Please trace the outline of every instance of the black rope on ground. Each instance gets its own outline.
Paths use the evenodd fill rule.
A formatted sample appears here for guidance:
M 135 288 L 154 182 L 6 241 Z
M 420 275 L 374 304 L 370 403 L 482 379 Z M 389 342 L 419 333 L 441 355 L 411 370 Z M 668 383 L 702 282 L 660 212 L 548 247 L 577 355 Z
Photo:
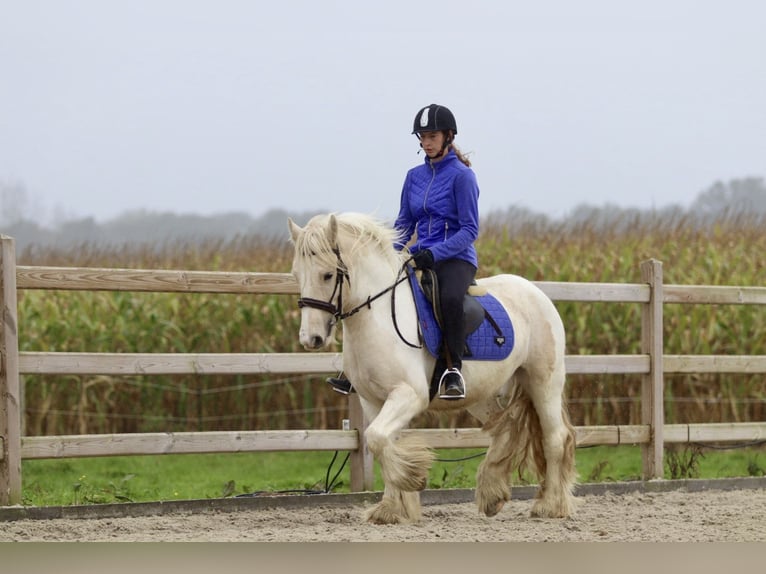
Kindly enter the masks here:
M 290 489 L 275 491 L 257 491 L 236 495 L 235 498 L 257 497 L 258 496 L 284 494 L 302 494 L 307 495 L 328 494 L 339 485 L 338 479 L 350 457 L 350 452 L 347 453 L 340 467 L 330 480 L 330 475 L 339 455 L 339 451 L 335 451 L 326 471 L 324 487 L 324 490 L 312 489 Z M 451 459 L 436 458 L 435 462 L 449 463 L 469 460 L 485 456 L 487 451 L 483 451 L 469 456 Z
M 433 460 L 436 462 L 459 462 L 481 457 L 486 455 L 487 451 L 483 451 L 485 452 L 478 453 L 464 457 L 457 458 L 453 459 L 447 459 L 437 458 Z
M 336 450 L 326 472 L 324 490 L 312 489 L 290 489 L 275 491 L 267 491 L 263 490 L 240 494 L 235 496 L 235 498 L 242 498 L 264 496 L 268 495 L 289 494 L 300 494 L 309 495 L 328 494 L 332 492 L 332 489 L 338 486 L 337 480 L 350 457 L 350 452 L 347 453 L 340 467 L 331 480 L 329 478 L 332 469 L 338 457 L 339 451 Z
M 336 473 L 331 481 L 329 480 L 329 476 L 332 468 L 338 456 L 338 451 L 335 451 L 334 455 L 327 470 L 325 481 L 325 493 L 330 493 L 335 486 L 338 478 L 350 457 L 350 452 L 347 453 L 345 458 L 339 469 Z

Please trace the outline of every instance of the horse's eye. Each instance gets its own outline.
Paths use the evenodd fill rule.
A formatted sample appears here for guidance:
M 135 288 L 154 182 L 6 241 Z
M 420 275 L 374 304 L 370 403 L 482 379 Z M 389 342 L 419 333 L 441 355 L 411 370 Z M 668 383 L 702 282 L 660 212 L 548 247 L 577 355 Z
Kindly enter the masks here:
M 333 278 L 334 274 L 329 272 L 328 272 L 323 275 L 323 279 L 325 282 L 329 281 Z

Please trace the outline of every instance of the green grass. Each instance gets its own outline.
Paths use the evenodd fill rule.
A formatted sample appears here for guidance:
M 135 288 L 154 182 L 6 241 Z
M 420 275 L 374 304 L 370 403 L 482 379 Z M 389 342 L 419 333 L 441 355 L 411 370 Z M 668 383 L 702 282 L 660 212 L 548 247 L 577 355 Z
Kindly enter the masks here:
M 38 506 L 216 498 L 262 490 L 268 491 L 323 488 L 325 474 L 333 453 L 296 452 L 292 453 L 257 453 L 145 456 L 22 461 L 22 495 L 24 504 Z M 344 454 L 340 453 L 336 468 L 341 464 Z
M 36 460 L 23 461 L 23 504 L 31 506 L 59 506 L 124 502 L 140 502 L 220 498 L 259 491 L 324 490 L 327 478 L 332 479 L 341 467 L 345 453 L 340 453 L 328 474 L 333 452 L 281 452 L 195 455 L 178 455 Z M 669 451 L 666 457 L 665 478 L 716 478 L 766 475 L 766 449 L 761 447 L 734 450 L 684 449 Z M 577 449 L 577 465 L 581 483 L 638 480 L 641 474 L 641 450 L 639 446 L 599 447 Z M 476 470 L 483 459 L 482 450 L 440 450 L 431 471 L 428 488 L 474 488 Z M 350 476 L 347 464 L 338 476 L 333 492 L 348 492 Z M 382 481 L 376 464 L 375 490 L 382 490 Z M 513 484 L 527 484 L 528 477 L 513 476 Z M 668 467 L 668 459 L 675 461 L 675 476 Z

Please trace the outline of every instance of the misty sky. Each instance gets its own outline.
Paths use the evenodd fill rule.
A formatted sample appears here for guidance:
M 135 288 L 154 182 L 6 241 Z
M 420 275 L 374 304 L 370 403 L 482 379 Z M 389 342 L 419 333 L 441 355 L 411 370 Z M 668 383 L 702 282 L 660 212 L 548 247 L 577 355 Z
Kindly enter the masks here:
M 0 183 L 24 185 L 39 219 L 92 216 L 103 221 L 131 209 L 204 214 L 241 211 L 257 216 L 271 209 L 373 212 L 386 219 L 395 216 L 405 171 L 423 159 L 410 128 L 417 109 L 434 101 L 449 106 L 456 115 L 459 131 L 456 143 L 471 154 L 481 190 L 480 212 L 517 206 L 559 217 L 581 203 L 641 208 L 686 205 L 716 181 L 766 174 L 766 3 L 758 0 L 529 1 L 523 0 L 413 2 L 409 0 L 364 1 L 126 0 L 0 0 Z

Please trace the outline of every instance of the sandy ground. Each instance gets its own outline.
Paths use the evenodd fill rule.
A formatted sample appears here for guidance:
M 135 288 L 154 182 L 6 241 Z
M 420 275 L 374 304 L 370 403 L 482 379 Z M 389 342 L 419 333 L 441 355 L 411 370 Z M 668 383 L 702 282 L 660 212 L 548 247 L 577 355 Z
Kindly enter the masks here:
M 344 506 L 315 504 L 307 508 L 278 508 L 224 512 L 181 513 L 147 517 L 51 519 L 24 519 L 0 523 L 0 541 L 206 541 L 353 542 L 524 541 L 695 542 L 699 541 L 720 542 L 766 541 L 766 489 L 690 492 L 686 491 L 594 494 L 577 497 L 581 502 L 577 515 L 568 519 L 538 519 L 529 517 L 531 500 L 510 501 L 496 518 L 480 516 L 472 503 L 424 505 L 422 522 L 418 524 L 380 526 L 365 523 L 363 517 L 366 504 Z

